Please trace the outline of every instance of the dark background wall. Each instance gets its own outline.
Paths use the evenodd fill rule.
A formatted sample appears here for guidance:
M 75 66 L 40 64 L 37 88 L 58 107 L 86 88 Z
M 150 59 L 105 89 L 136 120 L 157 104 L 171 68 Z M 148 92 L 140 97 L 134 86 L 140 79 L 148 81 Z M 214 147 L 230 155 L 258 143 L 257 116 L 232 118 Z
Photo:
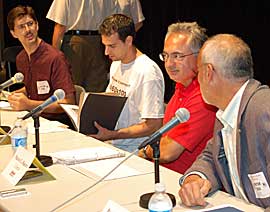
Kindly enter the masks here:
M 213 35 L 219 33 L 232 33 L 237 35 L 244 39 L 251 47 L 254 61 L 255 78 L 259 80 L 264 84 L 270 84 L 269 63 L 269 56 L 270 46 L 269 42 L 270 12 L 270 0 L 206 0 L 202 1 L 196 0 L 141 0 L 143 11 L 146 18 L 143 28 L 138 33 L 136 41 L 137 47 L 157 62 L 160 67 L 163 71 L 166 83 L 166 92 L 165 99 L 168 100 L 173 92 L 174 84 L 168 78 L 162 63 L 158 58 L 158 54 L 163 50 L 163 41 L 168 25 L 179 20 L 182 21 L 196 21 L 202 26 L 208 29 L 208 35 Z M 19 44 L 16 40 L 11 37 L 6 25 L 6 17 L 9 10 L 19 4 L 32 6 L 36 12 L 40 27 L 39 34 L 41 38 L 50 43 L 53 30 L 53 23 L 45 18 L 52 0 L 41 1 L 29 0 L 4 0 L 4 31 L 5 47 Z

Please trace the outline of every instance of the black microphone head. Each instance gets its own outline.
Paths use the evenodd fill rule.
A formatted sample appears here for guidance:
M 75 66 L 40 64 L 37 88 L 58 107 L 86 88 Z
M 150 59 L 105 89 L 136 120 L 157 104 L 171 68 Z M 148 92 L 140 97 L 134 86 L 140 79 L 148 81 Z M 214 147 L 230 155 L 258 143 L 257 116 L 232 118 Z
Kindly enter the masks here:
M 54 91 L 54 95 L 56 96 L 57 100 L 60 100 L 65 98 L 65 93 L 63 89 L 58 89 Z
M 22 82 L 24 79 L 24 75 L 21 73 L 19 72 L 15 74 L 14 77 L 16 83 Z
M 186 122 L 188 119 L 189 121 L 190 115 L 189 111 L 185 108 L 180 108 L 175 112 L 175 116 L 179 121 L 181 123 Z

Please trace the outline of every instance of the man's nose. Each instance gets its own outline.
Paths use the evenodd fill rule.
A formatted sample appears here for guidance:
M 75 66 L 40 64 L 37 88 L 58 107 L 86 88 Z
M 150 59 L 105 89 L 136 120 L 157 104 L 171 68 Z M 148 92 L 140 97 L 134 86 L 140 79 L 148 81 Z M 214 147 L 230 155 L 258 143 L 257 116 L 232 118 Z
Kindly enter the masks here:
M 109 53 L 109 48 L 105 46 L 105 55 L 108 55 Z

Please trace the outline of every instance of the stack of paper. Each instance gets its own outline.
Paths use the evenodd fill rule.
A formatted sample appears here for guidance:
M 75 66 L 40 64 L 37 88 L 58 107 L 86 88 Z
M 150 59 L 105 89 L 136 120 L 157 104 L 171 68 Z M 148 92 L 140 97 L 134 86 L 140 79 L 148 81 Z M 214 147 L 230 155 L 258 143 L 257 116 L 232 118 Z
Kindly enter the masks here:
M 50 154 L 53 158 L 56 164 L 57 163 L 69 165 L 73 165 L 75 164 L 87 162 L 100 160 L 105 159 L 121 157 L 125 156 L 125 154 L 117 150 L 112 149 L 107 147 L 95 147 L 91 148 L 85 148 L 70 150 L 52 153 Z

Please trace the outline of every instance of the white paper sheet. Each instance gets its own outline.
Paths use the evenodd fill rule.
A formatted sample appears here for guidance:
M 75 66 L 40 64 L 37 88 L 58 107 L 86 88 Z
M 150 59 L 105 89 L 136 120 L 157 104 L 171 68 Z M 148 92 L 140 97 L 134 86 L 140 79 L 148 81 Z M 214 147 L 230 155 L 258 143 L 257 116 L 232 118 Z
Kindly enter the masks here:
M 113 159 L 109 159 L 79 164 L 73 166 L 74 169 L 79 168 L 79 170 L 85 169 L 85 170 L 90 172 L 101 178 L 102 177 L 104 176 L 117 165 L 124 159 L 122 158 L 117 158 Z M 139 175 L 143 174 L 143 173 L 139 171 L 124 164 L 121 164 L 117 169 L 104 179 L 109 180 L 122 178 Z M 86 174 L 85 171 L 84 174 Z
M 1 109 L 5 109 L 12 110 L 12 109 L 9 102 L 5 101 L 0 101 L 0 107 Z
M 67 126 L 57 121 L 44 121 L 40 122 L 39 134 L 40 133 L 46 133 L 57 132 L 61 132 L 66 130 Z M 35 129 L 33 125 L 33 123 L 28 123 L 28 133 L 33 134 L 35 134 Z
M 102 211 L 103 212 L 128 212 L 130 211 L 126 209 L 121 206 L 117 203 L 111 200 L 109 200 L 106 205 Z

